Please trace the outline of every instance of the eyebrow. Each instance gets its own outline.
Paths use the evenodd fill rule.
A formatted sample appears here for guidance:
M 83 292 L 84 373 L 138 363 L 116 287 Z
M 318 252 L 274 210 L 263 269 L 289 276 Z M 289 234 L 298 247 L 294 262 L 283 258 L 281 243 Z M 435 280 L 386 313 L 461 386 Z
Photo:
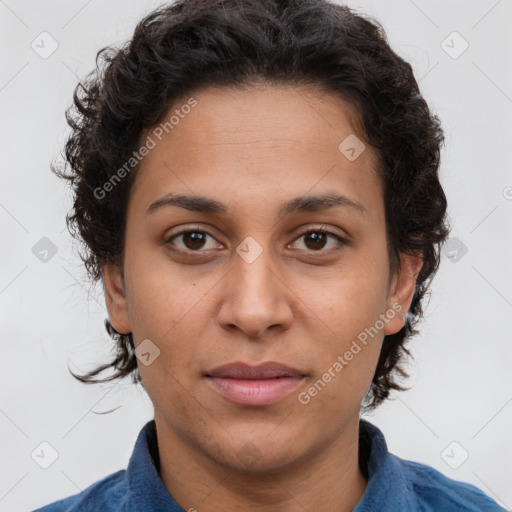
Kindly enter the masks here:
M 362 214 L 366 214 L 367 210 L 363 205 L 343 195 L 333 192 L 329 192 L 319 195 L 311 195 L 296 197 L 282 204 L 279 209 L 278 214 L 279 220 L 290 215 L 303 212 L 311 212 L 325 210 L 337 207 L 344 207 L 352 209 Z M 146 215 L 151 215 L 165 207 L 176 206 L 192 211 L 212 215 L 227 216 L 229 213 L 229 209 L 226 205 L 211 198 L 197 195 L 186 195 L 169 193 L 153 202 L 147 210 Z

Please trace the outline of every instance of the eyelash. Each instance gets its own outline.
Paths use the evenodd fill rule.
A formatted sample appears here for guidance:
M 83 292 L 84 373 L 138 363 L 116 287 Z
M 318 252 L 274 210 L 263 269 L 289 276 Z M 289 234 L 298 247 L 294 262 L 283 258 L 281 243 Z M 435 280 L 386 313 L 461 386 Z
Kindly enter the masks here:
M 333 238 L 338 242 L 338 246 L 347 245 L 349 241 L 337 234 L 322 228 L 313 228 L 301 233 L 292 241 L 295 242 L 302 237 L 311 233 L 319 233 L 327 235 Z M 207 231 L 200 229 L 190 228 L 174 234 L 165 241 L 165 244 L 172 244 L 172 241 L 182 235 L 189 233 L 200 233 L 205 234 L 214 239 L 216 238 Z M 177 251 L 189 254 L 207 252 L 206 250 L 176 249 Z M 325 250 L 323 249 L 315 250 L 310 250 L 307 252 L 318 253 L 328 253 L 337 248 L 335 248 Z

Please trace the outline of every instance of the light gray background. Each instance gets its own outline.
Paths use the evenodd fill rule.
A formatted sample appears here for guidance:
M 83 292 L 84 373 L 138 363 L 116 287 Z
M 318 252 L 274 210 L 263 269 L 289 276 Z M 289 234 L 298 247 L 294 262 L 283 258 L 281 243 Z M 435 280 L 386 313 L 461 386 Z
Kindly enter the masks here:
M 84 286 L 84 272 L 65 226 L 65 215 L 71 205 L 68 190 L 49 170 L 49 163 L 61 150 L 68 132 L 63 115 L 77 82 L 93 69 L 96 53 L 103 45 L 123 43 L 131 34 L 137 21 L 161 2 L 133 0 L 46 1 L 0 0 L 1 63 L 0 68 L 0 156 L 1 162 L 0 217 L 2 236 L 0 287 L 1 326 L 0 481 L 0 511 L 24 512 L 81 490 L 114 471 L 125 468 L 139 430 L 152 416 L 152 405 L 141 390 L 128 383 L 87 386 L 70 377 L 65 363 L 69 360 L 84 371 L 109 358 L 109 339 L 102 324 L 106 314 L 100 288 L 89 296 Z M 512 506 L 512 379 L 511 375 L 512 261 L 512 61 L 512 1 L 504 0 L 467 1 L 378 0 L 348 3 L 382 21 L 394 49 L 412 64 L 423 94 L 442 121 L 446 136 L 441 173 L 448 199 L 452 234 L 467 247 L 467 254 L 444 256 L 434 283 L 422 334 L 412 342 L 411 390 L 398 395 L 368 418 L 384 431 L 391 451 L 401 457 L 429 464 L 450 477 L 475 484 L 510 510 Z M 30 456 L 46 440 L 58 453 L 58 459 L 47 469 L 42 469 Z M 45 30 L 58 42 L 58 49 L 45 60 L 31 48 L 32 41 L 39 42 Z M 58 252 L 44 264 L 31 250 L 42 237 L 50 238 Z M 456 31 L 470 46 L 457 59 L 463 40 L 451 32 Z M 469 457 L 456 469 L 451 468 L 461 462 L 467 450 Z M 117 407 L 111 414 L 100 414 Z

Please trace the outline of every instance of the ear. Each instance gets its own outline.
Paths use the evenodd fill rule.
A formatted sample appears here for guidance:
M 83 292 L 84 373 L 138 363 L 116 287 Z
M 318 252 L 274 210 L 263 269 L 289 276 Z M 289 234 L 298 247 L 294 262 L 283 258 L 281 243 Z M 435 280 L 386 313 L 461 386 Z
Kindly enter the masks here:
M 384 335 L 390 335 L 399 332 L 404 326 L 407 313 L 409 311 L 414 295 L 417 277 L 423 264 L 421 255 L 410 255 L 402 253 L 400 256 L 400 269 L 393 276 L 390 284 L 387 305 L 387 311 L 393 310 L 398 313 L 386 323 L 384 330 Z
M 106 304 L 112 326 L 121 334 L 127 334 L 131 332 L 130 322 L 129 322 L 126 304 L 125 285 L 122 270 L 119 265 L 104 262 L 101 266 L 103 277 Z

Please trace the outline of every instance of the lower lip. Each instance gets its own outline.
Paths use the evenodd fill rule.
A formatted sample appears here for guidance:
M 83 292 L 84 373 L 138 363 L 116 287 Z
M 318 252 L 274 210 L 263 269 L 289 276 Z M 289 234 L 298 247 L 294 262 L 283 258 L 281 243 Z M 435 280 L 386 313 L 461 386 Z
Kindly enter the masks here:
M 272 404 L 280 400 L 294 391 L 299 385 L 303 381 L 303 377 L 285 377 L 257 380 L 213 377 L 206 377 L 216 391 L 233 402 L 244 405 L 250 405 L 259 406 Z

